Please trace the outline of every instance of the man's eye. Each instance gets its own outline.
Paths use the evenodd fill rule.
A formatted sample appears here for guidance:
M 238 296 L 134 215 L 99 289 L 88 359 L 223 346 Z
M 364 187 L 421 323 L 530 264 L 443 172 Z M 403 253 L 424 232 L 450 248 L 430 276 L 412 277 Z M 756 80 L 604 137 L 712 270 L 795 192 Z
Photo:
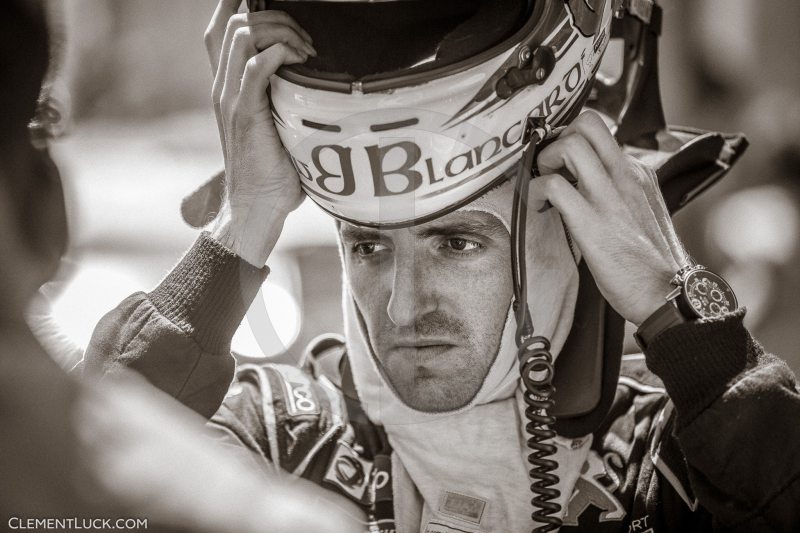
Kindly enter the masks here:
M 361 256 L 368 256 L 387 248 L 382 244 L 375 242 L 365 242 L 363 243 L 358 243 L 353 246 L 353 252 Z
M 482 247 L 480 243 L 466 239 L 458 238 L 454 238 L 446 240 L 446 245 L 453 250 L 459 252 L 469 252 L 474 251 Z

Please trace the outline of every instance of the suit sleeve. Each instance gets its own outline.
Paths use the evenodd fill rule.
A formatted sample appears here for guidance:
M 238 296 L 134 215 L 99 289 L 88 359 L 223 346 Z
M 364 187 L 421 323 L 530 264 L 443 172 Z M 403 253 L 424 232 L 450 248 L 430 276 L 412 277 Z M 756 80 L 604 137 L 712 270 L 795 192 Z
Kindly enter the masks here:
M 257 269 L 211 238 L 204 232 L 165 279 L 150 293 L 139 292 L 128 297 L 98 322 L 84 358 L 75 370 L 88 376 L 112 377 L 123 368 L 133 369 L 141 374 L 154 385 L 208 419 L 219 409 L 234 375 L 234 361 L 230 353 L 230 343 L 235 331 L 268 272 L 267 267 Z
M 675 406 L 676 414 L 675 434 L 687 461 L 692 488 L 699 501 L 713 516 L 718 527 L 742 531 L 791 531 L 800 521 L 800 398 L 795 376 L 782 360 L 766 352 L 743 326 L 744 311 L 740 310 L 723 318 L 684 324 L 669 329 L 656 338 L 645 354 L 648 367 L 661 378 Z

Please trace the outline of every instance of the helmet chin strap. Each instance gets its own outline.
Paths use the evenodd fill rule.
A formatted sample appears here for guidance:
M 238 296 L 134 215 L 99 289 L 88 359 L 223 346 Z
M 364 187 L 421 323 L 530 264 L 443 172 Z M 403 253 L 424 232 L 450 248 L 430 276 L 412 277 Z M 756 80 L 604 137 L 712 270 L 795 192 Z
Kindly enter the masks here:
M 527 446 L 532 450 L 527 459 L 530 464 L 529 477 L 534 480 L 530 487 L 534 496 L 531 502 L 534 508 L 531 518 L 542 524 L 533 532 L 546 532 L 561 528 L 562 522 L 558 515 L 561 506 L 553 501 L 561 495 L 556 487 L 560 480 L 554 473 L 559 464 L 551 458 L 556 454 L 556 448 L 551 440 L 556 434 L 553 429 L 556 419 L 549 413 L 555 404 L 552 398 L 555 388 L 552 383 L 554 374 L 553 357 L 550 351 L 550 340 L 543 336 L 535 336 L 527 299 L 526 240 L 526 224 L 529 181 L 539 173 L 535 168 L 535 161 L 538 151 L 556 137 L 560 130 L 554 130 L 541 118 L 527 118 L 523 141 L 528 143 L 523 153 L 522 163 L 519 167 L 514 191 L 511 224 L 511 255 L 514 296 L 513 308 L 517 326 L 515 338 L 518 351 L 519 368 L 524 391 L 526 430 L 530 436 L 527 440 Z

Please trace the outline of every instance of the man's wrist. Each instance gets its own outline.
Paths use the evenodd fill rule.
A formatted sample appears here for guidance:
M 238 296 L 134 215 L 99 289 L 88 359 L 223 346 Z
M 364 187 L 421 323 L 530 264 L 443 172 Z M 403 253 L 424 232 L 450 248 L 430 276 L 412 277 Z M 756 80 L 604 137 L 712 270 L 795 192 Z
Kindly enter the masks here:
M 665 331 L 675 326 L 688 322 L 686 318 L 681 315 L 675 304 L 668 300 L 640 324 L 637 324 L 638 328 L 634 334 L 634 338 L 642 351 L 645 352 L 651 343 L 660 335 Z
M 737 309 L 738 304 L 733 291 L 724 279 L 710 271 L 701 265 L 691 264 L 680 269 L 669 283 L 673 288 L 665 297 L 666 302 L 640 324 L 635 334 L 636 341 L 644 351 L 654 339 L 668 329 L 681 324 L 699 319 L 707 319 L 723 316 Z
M 753 341 L 743 324 L 745 310 L 741 308 L 725 315 L 709 319 L 690 321 L 667 329 L 652 342 L 645 353 L 648 368 L 662 380 L 683 421 L 682 425 L 688 424 L 706 407 L 717 398 L 734 377 L 756 363 L 752 350 L 760 349 Z
M 257 268 L 204 231 L 191 248 L 171 271 L 148 296 L 151 303 L 169 321 L 195 340 L 200 348 L 209 354 L 229 354 L 231 339 L 269 271 L 266 267 Z
M 234 210 L 224 205 L 213 228 L 210 232 L 210 236 L 215 240 L 255 267 L 260 268 L 264 266 L 280 235 L 287 215 L 275 209 L 260 209 L 252 208 L 245 210 Z
M 665 302 L 665 296 L 671 291 L 670 279 L 671 275 L 668 272 L 650 280 L 648 284 L 640 288 L 635 299 L 635 306 L 631 306 L 631 311 L 627 314 L 623 314 L 625 319 L 638 327 L 660 309 Z

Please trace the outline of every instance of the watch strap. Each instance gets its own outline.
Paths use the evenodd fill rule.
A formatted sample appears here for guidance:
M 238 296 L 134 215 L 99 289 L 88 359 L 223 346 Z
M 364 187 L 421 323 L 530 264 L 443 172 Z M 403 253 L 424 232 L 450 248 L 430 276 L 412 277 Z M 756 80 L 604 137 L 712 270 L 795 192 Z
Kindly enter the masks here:
M 654 339 L 664 331 L 674 326 L 687 322 L 687 320 L 678 309 L 672 300 L 669 300 L 659 308 L 642 323 L 634 334 L 635 341 L 644 352 Z

